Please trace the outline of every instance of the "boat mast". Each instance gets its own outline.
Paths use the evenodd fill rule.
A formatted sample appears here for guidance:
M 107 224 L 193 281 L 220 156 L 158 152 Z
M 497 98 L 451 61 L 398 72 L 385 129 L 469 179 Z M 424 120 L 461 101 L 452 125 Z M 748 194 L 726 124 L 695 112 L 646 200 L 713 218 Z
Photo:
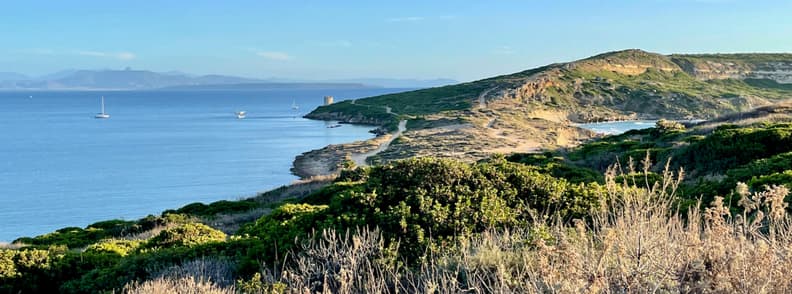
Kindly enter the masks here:
M 104 104 L 104 98 L 105 97 L 101 96 L 101 113 L 103 114 L 105 113 Z

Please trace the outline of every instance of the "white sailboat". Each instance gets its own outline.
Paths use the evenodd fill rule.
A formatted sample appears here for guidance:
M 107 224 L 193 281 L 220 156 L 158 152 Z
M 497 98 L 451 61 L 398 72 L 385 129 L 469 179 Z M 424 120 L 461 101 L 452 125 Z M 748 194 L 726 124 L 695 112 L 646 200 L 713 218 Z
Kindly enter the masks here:
M 299 108 L 299 106 L 295 103 L 297 102 L 293 100 L 293 102 L 291 108 L 294 110 L 298 110 Z
M 101 100 L 101 112 L 96 114 L 95 117 L 97 119 L 106 119 L 110 118 L 110 115 L 106 113 L 105 114 L 104 102 L 104 98 L 102 95 Z
M 238 111 L 235 113 L 237 118 L 240 119 L 244 119 L 246 116 L 246 112 L 244 111 Z

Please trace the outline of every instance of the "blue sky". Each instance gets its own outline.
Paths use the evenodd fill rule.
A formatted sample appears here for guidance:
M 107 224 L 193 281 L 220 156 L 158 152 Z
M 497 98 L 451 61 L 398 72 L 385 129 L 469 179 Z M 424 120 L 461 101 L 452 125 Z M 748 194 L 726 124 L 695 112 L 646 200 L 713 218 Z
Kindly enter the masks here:
M 792 1 L 693 0 L 571 1 L 390 1 L 292 1 L 4 1 L 0 6 L 0 70 L 39 75 L 63 69 L 118 69 L 126 67 L 159 71 L 176 70 L 200 74 L 214 73 L 266 78 L 329 79 L 365 77 L 409 78 L 450 78 L 467 81 L 585 57 L 606 51 L 634 48 L 663 53 L 724 52 L 792 52 Z

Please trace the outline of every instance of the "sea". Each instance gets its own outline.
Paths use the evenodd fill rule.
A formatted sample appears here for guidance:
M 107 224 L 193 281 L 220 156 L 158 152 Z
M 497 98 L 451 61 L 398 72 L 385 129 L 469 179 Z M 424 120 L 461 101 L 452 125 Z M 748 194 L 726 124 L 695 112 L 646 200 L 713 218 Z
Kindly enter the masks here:
M 409 89 L 367 88 L 353 89 L 154 91 L 82 91 L 0 92 L 0 241 L 8 242 L 22 236 L 35 236 L 66 227 L 84 227 L 94 222 L 111 219 L 132 220 L 192 203 L 242 199 L 292 182 L 298 178 L 290 173 L 293 159 L 301 153 L 328 145 L 372 138 L 371 126 L 350 125 L 334 128 L 326 127 L 336 123 L 306 119 L 301 117 L 323 103 L 323 95 L 333 95 L 337 101 L 405 91 Z M 94 115 L 99 112 L 101 95 L 110 119 L 95 119 Z M 247 118 L 237 119 L 235 111 L 247 111 Z
M 645 129 L 654 127 L 657 121 L 655 120 L 637 120 L 633 121 L 615 121 L 611 122 L 589 123 L 579 124 L 576 126 L 586 129 L 602 134 L 609 135 L 621 134 L 630 130 L 639 129 Z

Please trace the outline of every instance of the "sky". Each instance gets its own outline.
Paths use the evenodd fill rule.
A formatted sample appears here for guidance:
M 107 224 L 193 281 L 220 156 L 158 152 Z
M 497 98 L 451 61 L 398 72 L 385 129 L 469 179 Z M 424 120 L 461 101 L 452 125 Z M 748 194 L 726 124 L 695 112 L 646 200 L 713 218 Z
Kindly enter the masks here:
M 122 69 L 127 67 L 157 71 L 179 71 L 197 74 L 222 74 L 261 78 L 321 79 L 374 78 L 448 78 L 467 81 L 524 70 L 556 62 L 565 62 L 609 51 L 634 48 L 661 53 L 792 52 L 792 1 L 736 0 L 693 0 L 553 1 L 533 0 L 511 1 L 329 1 L 175 1 L 73 1 L 1 0 L 0 5 L 0 72 L 15 72 L 36 76 L 67 69 Z

